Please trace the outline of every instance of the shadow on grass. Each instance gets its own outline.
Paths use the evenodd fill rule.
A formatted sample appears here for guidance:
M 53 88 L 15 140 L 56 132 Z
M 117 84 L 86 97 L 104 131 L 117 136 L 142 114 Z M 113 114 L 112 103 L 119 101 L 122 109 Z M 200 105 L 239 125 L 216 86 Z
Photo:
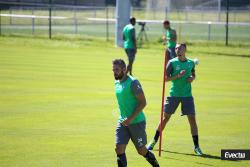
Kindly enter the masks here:
M 199 157 L 208 159 L 221 160 L 221 157 L 219 156 L 212 155 L 208 154 L 204 154 L 200 156 L 198 155 L 187 153 L 178 152 L 165 150 L 162 150 L 162 152 L 170 153 L 175 154 L 184 155 L 196 157 Z M 225 160 L 227 161 L 231 161 L 238 162 L 241 160 Z M 157 149 L 156 151 L 158 151 Z
M 216 159 L 220 160 L 221 158 L 222 157 L 207 154 L 204 154 L 200 156 L 193 154 L 188 153 L 184 153 L 172 151 L 162 150 L 162 152 L 170 153 L 175 154 L 185 155 L 190 156 L 199 157 L 212 159 Z
M 216 166 L 211 164 L 205 163 L 197 162 L 185 160 L 176 158 L 168 157 L 165 158 L 168 159 L 180 161 L 191 163 L 194 163 L 199 165 L 210 166 Z

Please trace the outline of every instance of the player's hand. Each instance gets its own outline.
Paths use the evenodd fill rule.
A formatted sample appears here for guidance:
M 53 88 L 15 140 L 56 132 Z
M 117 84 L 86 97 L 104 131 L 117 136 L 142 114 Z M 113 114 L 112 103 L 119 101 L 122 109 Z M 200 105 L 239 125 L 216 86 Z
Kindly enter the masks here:
M 166 41 L 166 36 L 164 36 L 166 35 L 162 36 L 162 40 L 165 41 Z
M 166 37 L 164 36 L 162 36 L 162 44 L 165 45 L 166 45 Z
M 178 78 L 180 78 L 184 76 L 186 72 L 185 70 L 181 70 L 179 74 L 178 73 Z
M 195 77 L 191 76 L 186 79 L 186 80 L 188 83 L 192 83 L 194 79 L 194 78 Z
M 123 126 L 128 126 L 130 123 L 131 122 L 130 119 L 126 118 L 128 119 L 125 119 L 122 123 Z

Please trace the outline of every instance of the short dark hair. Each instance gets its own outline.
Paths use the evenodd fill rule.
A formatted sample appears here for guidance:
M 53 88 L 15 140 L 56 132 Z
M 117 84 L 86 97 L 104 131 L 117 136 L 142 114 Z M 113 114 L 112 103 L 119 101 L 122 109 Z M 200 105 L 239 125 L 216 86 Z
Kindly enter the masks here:
M 187 48 L 186 43 L 180 43 L 180 45 L 186 48 Z
M 112 62 L 113 65 L 117 65 L 121 67 L 122 69 L 126 68 L 126 64 L 124 60 L 120 59 L 114 59 Z
M 136 20 L 136 18 L 135 17 L 131 17 L 130 19 L 130 23 L 137 21 Z
M 168 20 L 166 20 L 162 23 L 165 25 L 170 25 L 170 21 Z

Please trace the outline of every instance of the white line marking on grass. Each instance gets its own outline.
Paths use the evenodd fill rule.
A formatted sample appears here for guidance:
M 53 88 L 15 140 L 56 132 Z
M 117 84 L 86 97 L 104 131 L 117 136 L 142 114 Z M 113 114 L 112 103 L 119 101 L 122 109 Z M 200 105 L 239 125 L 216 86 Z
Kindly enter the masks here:
M 49 19 L 49 16 L 44 16 L 30 15 L 26 15 L 12 14 L 0 14 L 0 16 L 6 17 L 10 17 L 25 18 L 36 18 L 45 19 Z M 51 16 L 51 19 L 67 19 L 68 17 L 55 16 Z
M 227 23 L 223 22 L 219 22 L 205 21 L 171 21 L 171 23 L 182 24 L 208 24 L 219 25 L 223 25 Z M 116 22 L 116 19 L 114 18 L 107 19 L 105 18 L 87 18 L 87 20 L 92 21 L 106 22 L 107 21 L 112 22 Z M 143 22 L 155 24 L 156 23 L 160 23 L 162 24 L 164 20 L 137 20 L 137 22 Z M 229 22 L 230 25 L 243 25 L 250 26 L 250 23 L 248 22 Z

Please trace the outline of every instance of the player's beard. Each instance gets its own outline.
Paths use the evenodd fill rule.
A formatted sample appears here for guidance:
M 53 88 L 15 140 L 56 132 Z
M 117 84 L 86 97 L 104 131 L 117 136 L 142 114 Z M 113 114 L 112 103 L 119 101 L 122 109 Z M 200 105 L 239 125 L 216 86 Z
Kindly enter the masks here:
M 114 74 L 114 78 L 117 80 L 121 80 L 124 76 L 124 72 L 123 71 L 119 74 Z

